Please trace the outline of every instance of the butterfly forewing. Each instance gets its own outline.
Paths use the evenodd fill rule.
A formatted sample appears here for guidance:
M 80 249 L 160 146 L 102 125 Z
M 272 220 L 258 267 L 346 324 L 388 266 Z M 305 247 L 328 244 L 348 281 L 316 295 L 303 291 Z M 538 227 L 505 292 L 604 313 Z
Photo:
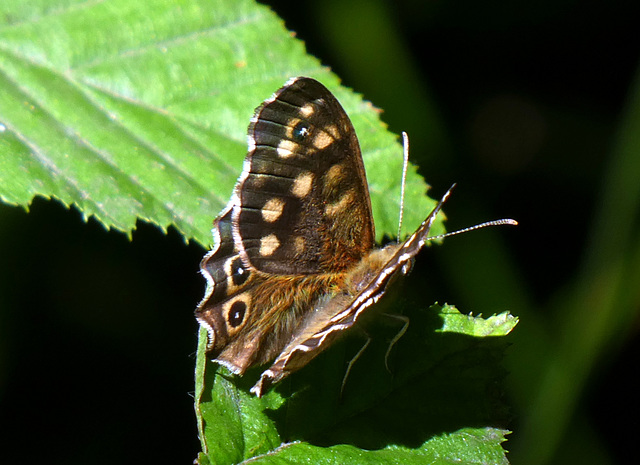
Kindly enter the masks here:
M 367 184 L 358 142 L 348 117 L 334 96 L 318 82 L 307 78 L 297 78 L 284 87 L 258 109 L 249 128 L 249 153 L 245 162 L 245 171 L 235 189 L 239 202 L 233 209 L 234 239 L 238 242 L 247 261 L 258 270 L 275 274 L 309 274 L 344 270 L 356 263 L 373 246 L 374 230 Z

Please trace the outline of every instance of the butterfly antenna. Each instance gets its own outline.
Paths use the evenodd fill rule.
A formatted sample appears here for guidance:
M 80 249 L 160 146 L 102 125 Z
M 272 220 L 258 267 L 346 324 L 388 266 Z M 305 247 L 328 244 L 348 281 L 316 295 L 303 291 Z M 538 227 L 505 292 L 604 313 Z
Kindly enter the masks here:
M 458 230 L 439 235 L 427 237 L 428 240 L 434 240 L 441 239 L 479 229 L 490 226 L 509 225 L 518 225 L 518 221 L 511 219 L 500 219 L 486 222 L 465 228 Z
M 399 221 L 397 239 L 398 243 L 400 240 L 401 231 L 403 219 L 404 203 L 405 194 L 406 176 L 408 166 L 409 152 L 409 141 L 408 134 L 404 131 L 402 132 L 403 142 L 403 166 L 401 186 L 401 195 L 400 204 Z

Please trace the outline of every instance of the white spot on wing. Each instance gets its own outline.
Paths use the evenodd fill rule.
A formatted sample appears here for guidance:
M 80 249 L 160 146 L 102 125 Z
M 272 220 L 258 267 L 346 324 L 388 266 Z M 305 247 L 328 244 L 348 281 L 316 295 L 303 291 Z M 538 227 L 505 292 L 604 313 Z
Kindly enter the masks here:
M 338 139 L 340 136 L 337 126 L 333 125 L 326 126 L 324 129 L 324 131 L 328 133 L 330 135 L 335 139 Z
M 312 173 L 306 172 L 296 177 L 291 188 L 291 192 L 295 197 L 299 198 L 303 198 L 307 196 L 311 190 L 314 177 Z
M 260 247 L 259 252 L 261 256 L 271 256 L 280 245 L 279 241 L 275 234 L 270 234 L 270 235 L 262 237 L 260 241 Z
M 311 116 L 315 111 L 315 110 L 312 104 L 308 103 L 307 104 L 306 104 L 300 109 L 300 113 L 302 116 L 307 118 Z
M 300 236 L 296 236 L 293 241 L 294 249 L 294 250 L 296 254 L 300 254 L 304 251 L 306 242 L 304 237 Z
M 313 144 L 316 149 L 321 150 L 329 146 L 335 139 L 327 133 L 319 130 L 313 140 Z
M 272 223 L 278 220 L 282 216 L 284 206 L 284 202 L 280 199 L 274 198 L 270 198 L 265 204 L 261 210 L 262 217 L 267 223 Z
M 287 139 L 282 139 L 279 143 L 276 149 L 278 156 L 282 158 L 288 158 L 294 155 L 299 149 L 299 144 Z

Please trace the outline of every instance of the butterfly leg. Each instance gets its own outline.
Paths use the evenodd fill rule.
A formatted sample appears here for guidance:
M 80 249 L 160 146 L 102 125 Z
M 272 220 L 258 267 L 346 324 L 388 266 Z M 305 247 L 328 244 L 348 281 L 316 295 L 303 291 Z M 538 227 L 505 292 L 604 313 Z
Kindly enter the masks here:
M 364 344 L 358 351 L 355 355 L 349 362 L 344 376 L 342 382 L 340 392 L 340 396 L 341 398 L 346 384 L 346 381 L 352 368 L 354 364 L 360 357 L 371 342 L 372 338 L 365 332 L 367 338 Z
M 383 314 L 389 317 L 403 322 L 404 323 L 402 327 L 399 332 L 395 335 L 389 344 L 388 348 L 385 354 L 385 366 L 388 372 L 391 373 L 388 362 L 389 357 L 392 350 L 394 346 L 405 333 L 408 328 L 410 320 L 407 316 L 391 314 L 387 314 Z

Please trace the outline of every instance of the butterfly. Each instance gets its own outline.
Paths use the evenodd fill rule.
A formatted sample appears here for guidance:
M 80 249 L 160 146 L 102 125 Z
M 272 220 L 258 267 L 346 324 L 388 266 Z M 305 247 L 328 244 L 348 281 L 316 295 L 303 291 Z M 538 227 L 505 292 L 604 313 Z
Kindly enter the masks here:
M 309 77 L 297 77 L 290 80 L 256 110 L 248 129 L 248 154 L 228 205 L 213 222 L 214 247 L 201 261 L 201 272 L 207 282 L 206 294 L 196 310 L 196 319 L 208 332 L 208 351 L 216 362 L 241 376 L 250 367 L 271 362 L 251 391 L 259 397 L 272 385 L 305 365 L 357 322 L 362 313 L 381 298 L 394 275 L 407 273 L 414 258 L 429 237 L 429 231 L 449 192 L 440 201 L 414 233 L 403 242 L 375 248 L 372 209 L 359 143 L 350 119 L 338 101 L 324 85 Z

